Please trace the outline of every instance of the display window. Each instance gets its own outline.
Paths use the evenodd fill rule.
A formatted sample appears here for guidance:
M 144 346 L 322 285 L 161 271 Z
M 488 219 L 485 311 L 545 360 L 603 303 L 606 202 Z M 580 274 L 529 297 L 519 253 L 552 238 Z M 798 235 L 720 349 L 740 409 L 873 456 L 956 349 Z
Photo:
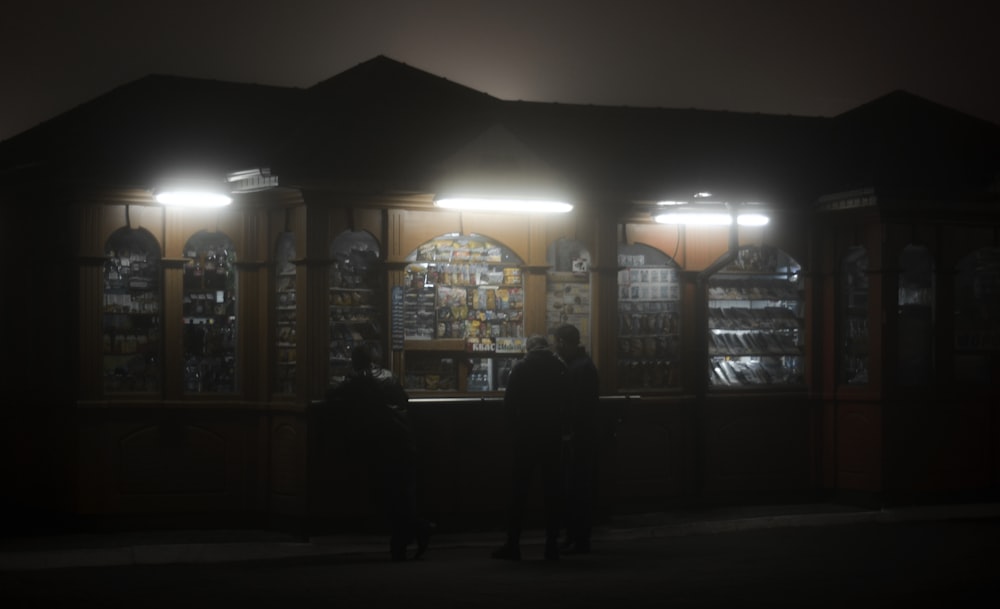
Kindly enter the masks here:
M 804 290 L 800 264 L 776 247 L 754 247 L 740 248 L 734 260 L 708 279 L 708 375 L 710 388 L 717 389 L 764 387 L 799 386 L 804 384 Z
M 185 391 L 191 393 L 231 393 L 236 391 L 237 349 L 237 294 L 236 251 L 232 241 L 225 233 L 201 231 L 190 238 L 182 249 L 187 260 L 184 268 L 183 291 L 183 374 Z
M 675 388 L 680 383 L 680 317 L 681 291 L 678 265 L 665 253 L 644 244 L 621 244 L 618 249 L 619 272 L 618 277 L 618 384 L 623 389 Z
M 160 248 L 155 238 L 145 229 L 122 228 L 112 233 L 105 246 L 103 328 L 103 368 L 105 392 L 155 392 L 160 390 L 162 377 L 161 264 Z
M 955 379 L 961 384 L 985 386 L 995 382 L 996 374 L 1000 367 L 1000 248 L 983 248 L 967 256 L 958 264 L 955 280 Z
M 933 257 L 925 246 L 908 245 L 900 252 L 899 261 L 897 316 L 897 382 L 901 385 L 920 385 L 929 383 L 932 378 L 934 319 L 934 304 Z
M 550 245 L 547 252 L 547 261 L 549 268 L 546 279 L 546 324 L 550 340 L 554 329 L 563 324 L 570 324 L 576 327 L 580 332 L 582 346 L 590 352 L 591 288 L 590 275 L 591 255 L 577 240 L 560 239 Z
M 869 284 L 868 269 L 869 263 L 867 250 L 859 245 L 848 249 L 841 261 L 839 278 L 840 366 L 839 374 L 841 382 L 850 385 L 866 385 L 869 381 L 869 329 L 868 300 Z
M 296 280 L 296 266 L 294 261 L 296 257 L 295 235 L 286 231 L 278 237 L 275 249 L 274 278 L 274 296 L 273 307 L 275 363 L 274 372 L 274 389 L 276 393 L 291 394 L 295 392 L 295 385 L 297 358 L 296 340 L 297 318 Z
M 393 324 L 402 330 L 405 347 L 405 382 L 408 389 L 423 390 L 495 391 L 504 388 L 506 376 L 515 359 L 524 353 L 524 292 L 521 271 L 522 261 L 511 250 L 487 237 L 476 235 L 446 234 L 424 243 L 408 256 L 405 269 L 400 323 Z
M 348 230 L 339 234 L 330 244 L 329 295 L 329 381 L 332 386 L 340 383 L 351 370 L 351 353 L 356 346 L 363 344 L 368 346 L 374 359 L 379 365 L 387 366 L 384 356 L 385 285 L 382 268 L 380 264 L 381 252 L 377 241 L 369 232 Z

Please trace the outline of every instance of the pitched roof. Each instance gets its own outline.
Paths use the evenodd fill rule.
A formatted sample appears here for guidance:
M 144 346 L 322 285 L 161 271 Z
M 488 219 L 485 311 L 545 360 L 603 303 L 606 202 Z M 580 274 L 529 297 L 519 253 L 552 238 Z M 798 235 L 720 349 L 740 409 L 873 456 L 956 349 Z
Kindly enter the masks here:
M 1000 128 L 903 92 L 895 92 L 835 118 L 804 117 L 709 111 L 504 101 L 380 55 L 307 89 L 276 87 L 154 75 L 128 84 L 0 144 L 0 174 L 23 174 L 26 167 L 44 168 L 46 178 L 147 186 L 164 171 L 188 167 L 223 172 L 267 165 L 289 186 L 432 192 L 456 153 L 500 127 L 552 170 L 589 196 L 619 200 L 683 197 L 708 188 L 728 198 L 758 199 L 781 205 L 804 205 L 827 193 L 873 186 L 884 191 L 969 189 L 987 191 L 1000 166 Z
M 266 160 L 289 129 L 289 120 L 303 95 L 302 90 L 159 75 L 150 75 L 117 88 L 0 144 L 0 172 L 8 173 L 29 167 L 42 168 L 50 179 L 57 175 L 72 181 L 109 181 L 130 184 L 148 184 L 152 175 L 195 167 L 209 170 L 240 168 L 249 162 L 253 166 Z
M 838 116 L 831 122 L 830 141 L 832 170 L 830 177 L 841 182 L 835 186 L 843 190 L 861 187 L 872 187 L 878 192 L 900 197 L 949 195 L 959 197 L 988 191 L 1000 175 L 1000 126 L 965 114 L 904 91 L 897 90 Z

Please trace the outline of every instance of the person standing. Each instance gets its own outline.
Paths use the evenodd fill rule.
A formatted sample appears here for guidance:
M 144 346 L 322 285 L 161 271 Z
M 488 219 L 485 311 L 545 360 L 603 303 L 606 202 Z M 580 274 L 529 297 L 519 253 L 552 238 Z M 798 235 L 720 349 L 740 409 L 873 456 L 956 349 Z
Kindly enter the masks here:
M 327 391 L 327 403 L 343 410 L 341 420 L 350 443 L 356 448 L 352 452 L 365 458 L 373 475 L 380 483 L 379 491 L 384 501 L 390 527 L 390 551 L 393 561 L 406 560 L 407 546 L 414 541 L 418 544 L 414 558 L 419 558 L 427 551 L 432 524 L 418 517 L 416 506 L 416 443 L 406 419 L 407 394 L 398 380 L 387 371 L 375 365 L 371 352 L 365 345 L 359 345 L 352 351 L 352 373 L 339 385 Z
M 566 368 L 551 350 L 545 337 L 538 335 L 529 338 L 526 344 L 526 356 L 512 368 L 504 397 L 504 405 L 513 437 L 512 493 L 510 502 L 506 543 L 492 554 L 493 559 L 520 560 L 520 540 L 526 503 L 535 471 L 540 473 L 544 497 L 544 520 L 546 535 L 545 555 L 546 560 L 557 560 L 559 556 L 558 540 L 563 504 L 563 492 L 561 446 L 566 427 Z
M 580 332 L 574 325 L 562 324 L 554 330 L 555 351 L 567 368 L 568 405 L 571 429 L 566 477 L 567 484 L 566 519 L 567 535 L 560 549 L 565 553 L 590 553 L 590 548 L 594 499 L 600 438 L 598 420 L 599 396 L 599 379 L 596 367 L 580 343 Z

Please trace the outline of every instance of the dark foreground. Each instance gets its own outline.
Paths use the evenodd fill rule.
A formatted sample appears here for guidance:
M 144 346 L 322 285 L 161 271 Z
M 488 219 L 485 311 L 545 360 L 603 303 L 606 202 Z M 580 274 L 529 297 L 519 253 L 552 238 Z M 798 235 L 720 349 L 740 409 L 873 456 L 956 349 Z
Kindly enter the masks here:
M 605 607 L 975 607 L 994 606 L 1000 594 L 1000 519 L 858 524 L 817 527 L 798 527 L 601 542 L 591 555 L 563 557 L 559 562 L 543 562 L 539 546 L 526 546 L 519 563 L 490 560 L 488 546 L 434 548 L 419 562 L 393 563 L 380 554 L 364 553 L 317 559 L 214 564 L 75 568 L 0 573 L 0 605 L 6 608 L 131 607 L 181 609 L 235 607 L 246 609 L 269 607 L 404 607 L 421 609 L 439 607 Z

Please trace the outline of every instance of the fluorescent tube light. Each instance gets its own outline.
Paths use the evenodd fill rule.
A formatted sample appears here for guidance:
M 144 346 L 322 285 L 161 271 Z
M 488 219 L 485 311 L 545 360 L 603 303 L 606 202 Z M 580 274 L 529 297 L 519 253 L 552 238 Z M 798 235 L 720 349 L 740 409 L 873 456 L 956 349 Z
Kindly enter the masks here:
M 191 189 L 179 189 L 177 190 L 166 190 L 155 193 L 155 200 L 159 203 L 166 205 L 190 207 L 220 207 L 228 205 L 233 201 L 230 196 L 220 192 Z
M 530 199 L 469 197 L 449 197 L 435 200 L 434 205 L 439 208 L 460 210 L 529 213 L 565 213 L 573 210 L 573 205 L 562 201 Z

